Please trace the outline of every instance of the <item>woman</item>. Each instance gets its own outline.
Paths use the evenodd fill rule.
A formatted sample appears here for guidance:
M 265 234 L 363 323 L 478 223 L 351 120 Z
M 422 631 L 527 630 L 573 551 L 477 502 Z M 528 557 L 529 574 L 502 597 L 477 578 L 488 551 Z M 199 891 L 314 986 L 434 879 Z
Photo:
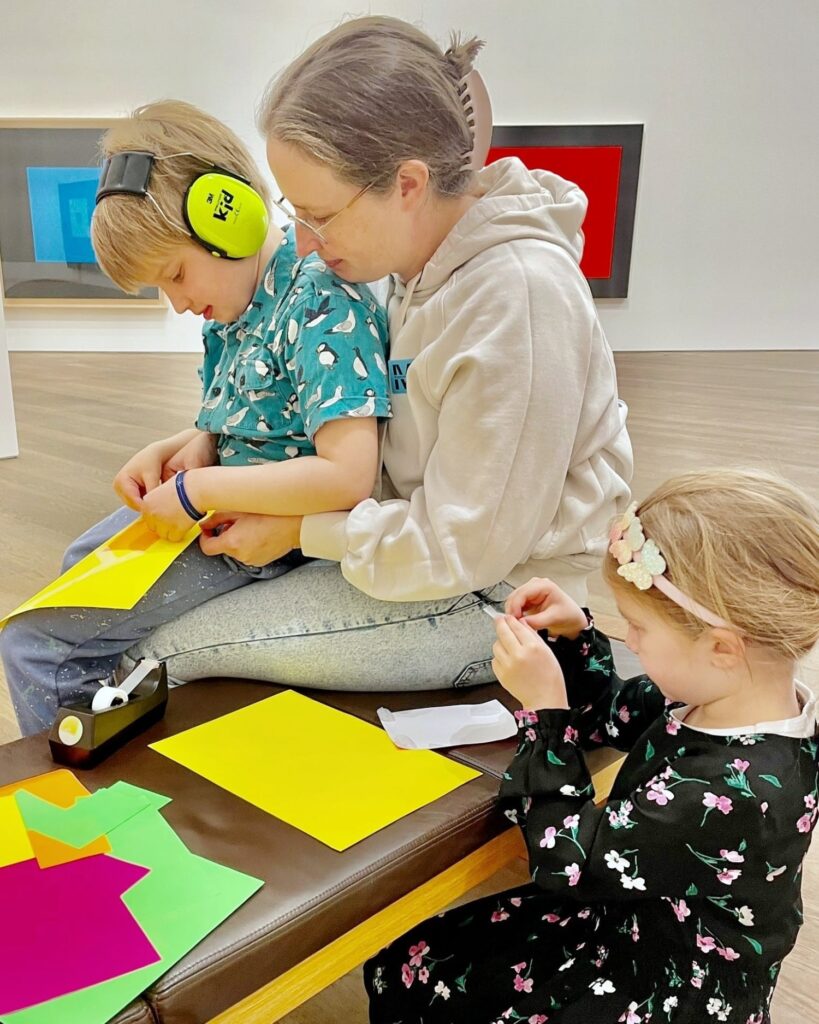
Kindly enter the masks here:
M 548 576 L 580 603 L 586 602 L 586 577 L 599 562 L 609 522 L 628 499 L 632 462 L 612 357 L 579 265 L 586 200 L 579 188 L 547 172 L 530 172 L 516 159 L 498 161 L 476 174 L 472 167 L 474 112 L 466 80 L 481 42 L 455 40 L 445 53 L 425 34 L 398 19 L 370 17 L 347 22 L 321 38 L 270 84 L 259 112 L 271 169 L 284 195 L 280 203 L 294 222 L 300 254 L 316 251 L 349 286 L 391 275 L 389 375 L 393 415 L 383 438 L 383 474 L 376 494 L 349 512 L 294 517 L 217 514 L 201 542 L 202 551 L 261 567 L 297 547 L 314 560 L 279 578 L 254 582 L 240 591 L 212 599 L 129 647 L 126 658 L 159 656 L 178 679 L 223 675 L 257 678 L 292 685 L 361 689 L 419 689 L 468 685 L 491 681 L 492 622 L 481 611 L 482 601 L 501 603 L 512 588 L 533 576 Z M 344 344 L 344 332 L 335 332 L 331 348 Z M 70 561 L 86 553 L 75 544 Z

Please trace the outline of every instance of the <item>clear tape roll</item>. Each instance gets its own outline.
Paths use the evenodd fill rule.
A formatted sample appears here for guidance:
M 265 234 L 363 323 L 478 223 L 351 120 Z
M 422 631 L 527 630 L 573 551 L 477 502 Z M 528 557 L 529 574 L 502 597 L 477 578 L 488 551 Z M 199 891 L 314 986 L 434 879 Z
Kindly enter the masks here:
M 91 707 L 92 711 L 98 711 L 105 710 L 127 703 L 129 698 L 127 693 L 119 687 L 102 686 L 95 694 L 92 700 Z

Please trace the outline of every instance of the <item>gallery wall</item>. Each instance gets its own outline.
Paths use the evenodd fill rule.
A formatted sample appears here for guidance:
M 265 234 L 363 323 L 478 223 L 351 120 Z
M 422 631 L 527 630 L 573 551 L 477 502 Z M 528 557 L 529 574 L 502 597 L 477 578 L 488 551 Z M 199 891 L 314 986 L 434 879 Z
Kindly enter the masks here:
M 18 447 L 13 404 L 6 337 L 6 330 L 3 307 L 0 303 L 0 460 L 18 455 Z
M 176 96 L 208 108 L 247 138 L 260 161 L 264 150 L 254 128 L 253 109 L 268 77 L 346 14 L 386 13 L 416 22 L 441 41 L 452 27 L 475 33 L 488 41 L 478 63 L 493 97 L 496 124 L 645 123 L 628 298 L 597 301 L 610 340 L 619 350 L 818 348 L 815 307 L 815 233 L 819 220 L 819 193 L 815 180 L 819 149 L 812 98 L 819 94 L 819 21 L 814 0 L 785 0 L 779 6 L 757 0 L 574 0 L 569 4 L 548 0 L 448 0 L 444 3 L 398 0 L 350 6 L 348 0 L 317 0 L 299 5 L 270 0 L 177 2 L 106 0 L 28 0 L 5 9 L 0 44 L 0 117 L 112 116 L 155 98 Z M 176 317 L 170 310 L 7 310 L 9 349 L 196 350 L 200 327 L 193 316 Z

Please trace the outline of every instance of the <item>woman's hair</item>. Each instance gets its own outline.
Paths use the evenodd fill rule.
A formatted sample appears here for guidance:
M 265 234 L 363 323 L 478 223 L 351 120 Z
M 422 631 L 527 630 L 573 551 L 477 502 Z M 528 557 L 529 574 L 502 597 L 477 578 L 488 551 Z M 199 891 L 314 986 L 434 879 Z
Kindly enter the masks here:
M 483 42 L 474 37 L 463 42 L 454 32 L 446 53 L 421 30 L 397 18 L 374 16 L 345 22 L 315 42 L 269 84 L 259 107 L 258 124 L 263 135 L 293 144 L 328 168 L 340 179 L 362 188 L 371 184 L 374 191 L 390 191 L 399 165 L 414 158 L 427 164 L 433 189 L 441 196 L 460 196 L 469 190 L 475 175 L 468 162 L 473 146 L 473 115 L 464 81 Z
M 819 509 L 805 493 L 781 477 L 759 470 L 720 469 L 683 474 L 659 486 L 637 509 L 647 539 L 655 541 L 667 565 L 666 575 L 683 593 L 735 626 L 749 642 L 765 646 L 780 655 L 795 659 L 806 655 L 819 639 Z M 653 586 L 643 592 L 617 573 L 617 560 L 609 553 L 604 560 L 603 576 L 614 590 L 654 610 L 695 636 L 707 627 Z
M 108 196 L 96 206 L 92 220 L 92 241 L 98 262 L 106 274 L 125 292 L 136 292 L 175 248 L 192 239 L 185 227 L 182 211 L 185 192 L 196 176 L 212 166 L 234 172 L 247 179 L 268 205 L 268 188 L 261 173 L 246 147 L 234 132 L 217 119 L 192 105 L 181 101 L 165 100 L 140 107 L 107 131 L 100 141 L 101 157 L 106 158 L 123 151 L 141 151 L 164 157 L 180 154 L 195 154 L 154 161 L 147 189 L 161 209 L 161 214 L 149 199 L 128 195 Z

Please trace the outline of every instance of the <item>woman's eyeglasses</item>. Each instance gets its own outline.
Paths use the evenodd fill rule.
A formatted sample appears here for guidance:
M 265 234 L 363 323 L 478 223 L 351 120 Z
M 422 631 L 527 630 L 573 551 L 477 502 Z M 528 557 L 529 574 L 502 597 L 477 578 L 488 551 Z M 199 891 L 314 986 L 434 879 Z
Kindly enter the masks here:
M 277 200 L 273 199 L 273 203 L 291 223 L 300 225 L 316 237 L 323 245 L 327 243 L 326 232 L 329 226 L 351 207 L 361 197 L 372 188 L 375 182 L 373 181 L 356 193 L 344 207 L 335 213 L 316 222 L 311 222 L 297 215 L 287 200 L 282 196 Z

